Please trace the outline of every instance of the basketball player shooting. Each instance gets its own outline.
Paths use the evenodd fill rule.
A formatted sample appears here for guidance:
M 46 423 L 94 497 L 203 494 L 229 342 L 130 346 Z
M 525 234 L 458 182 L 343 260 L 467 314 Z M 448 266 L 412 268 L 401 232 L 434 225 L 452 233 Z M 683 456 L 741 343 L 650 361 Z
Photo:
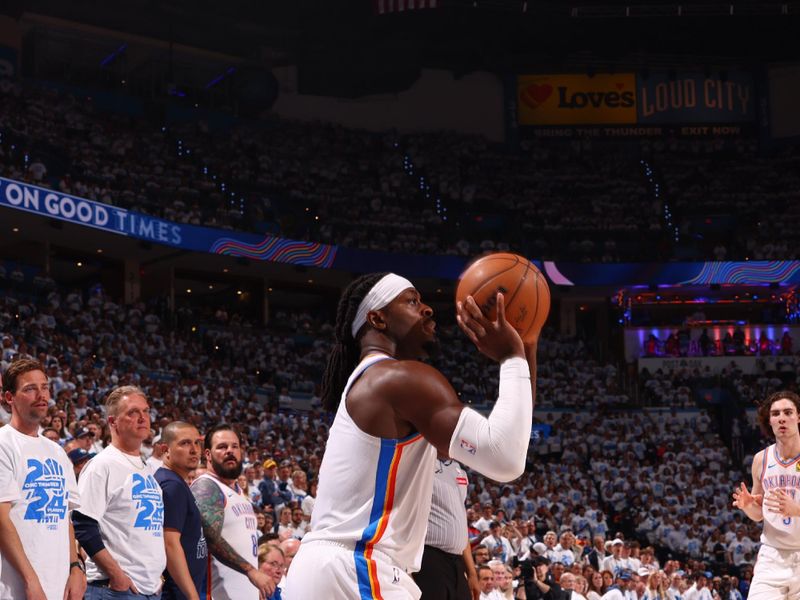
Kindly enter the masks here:
M 437 451 L 499 481 L 511 481 L 523 473 L 531 429 L 536 346 L 535 340 L 525 346 L 518 332 L 506 321 L 503 295 L 497 294 L 497 316 L 493 321 L 484 316 L 471 296 L 457 306 L 457 323 L 483 354 L 501 364 L 499 397 L 488 419 L 462 404 L 452 386 L 439 371 L 423 362 L 436 340 L 433 312 L 410 282 L 394 274 L 370 274 L 356 280 L 344 291 L 337 311 L 334 348 L 325 371 L 322 396 L 325 407 L 336 412 L 319 475 L 319 489 L 310 527 L 288 572 L 286 600 L 302 600 L 310 598 L 407 600 L 421 595 L 409 573 L 419 570 L 431 499 L 433 474 Z
M 760 548 L 749 593 L 748 600 L 797 599 L 800 594 L 800 497 L 796 497 L 800 484 L 800 396 L 791 391 L 780 391 L 768 397 L 758 408 L 758 420 L 763 432 L 774 437 L 776 442 L 758 453 L 753 460 L 752 469 L 753 487 L 749 492 L 743 482 L 733 494 L 733 506 L 739 508 L 753 520 L 763 522 Z

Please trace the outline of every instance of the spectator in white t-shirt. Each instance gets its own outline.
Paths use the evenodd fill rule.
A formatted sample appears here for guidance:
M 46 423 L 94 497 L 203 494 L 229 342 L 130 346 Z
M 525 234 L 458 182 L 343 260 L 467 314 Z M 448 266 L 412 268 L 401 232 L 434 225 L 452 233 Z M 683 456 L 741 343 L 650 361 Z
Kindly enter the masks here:
M 736 534 L 736 539 L 730 542 L 727 549 L 727 555 L 728 561 L 738 567 L 747 564 L 746 556 L 752 552 L 755 544 L 746 535 L 746 531 L 744 527 L 738 527 Z
M 491 558 L 500 561 L 504 564 L 510 564 L 514 555 L 512 547 L 509 540 L 501 534 L 500 525 L 497 521 L 490 522 L 489 535 L 484 538 L 481 542 L 482 545 L 488 548 Z
M 611 555 L 605 557 L 602 562 L 600 570 L 603 571 L 610 571 L 612 574 L 617 575 L 624 568 L 625 562 L 621 557 L 624 544 L 623 540 L 619 538 L 615 538 L 611 543 Z

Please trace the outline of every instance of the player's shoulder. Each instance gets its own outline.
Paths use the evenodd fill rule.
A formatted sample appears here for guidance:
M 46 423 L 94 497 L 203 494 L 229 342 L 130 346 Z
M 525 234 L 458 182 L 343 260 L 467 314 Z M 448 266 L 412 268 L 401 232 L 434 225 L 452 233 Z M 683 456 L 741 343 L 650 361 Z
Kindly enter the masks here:
M 452 386 L 445 376 L 436 368 L 420 361 L 410 360 L 400 360 L 398 361 L 386 361 L 386 365 L 378 383 L 389 398 L 401 402 L 405 407 L 414 402 L 432 409 L 443 404 L 458 403 L 458 399 Z
M 380 384 L 390 387 L 398 387 L 407 392 L 411 390 L 423 390 L 429 387 L 436 387 L 440 385 L 449 385 L 448 381 L 440 371 L 431 365 L 415 360 L 393 360 L 391 361 L 383 361 L 375 365 L 373 376 L 380 378 Z
M 762 463 L 768 456 L 769 451 L 772 446 L 768 446 L 760 450 L 755 454 L 753 460 L 753 464 L 752 462 L 754 468 L 760 468 Z

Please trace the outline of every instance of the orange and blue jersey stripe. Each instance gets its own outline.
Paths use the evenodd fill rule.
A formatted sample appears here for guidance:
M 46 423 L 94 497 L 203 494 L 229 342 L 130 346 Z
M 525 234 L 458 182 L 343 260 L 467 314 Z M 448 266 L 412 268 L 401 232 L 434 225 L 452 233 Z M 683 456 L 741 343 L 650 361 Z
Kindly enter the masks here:
M 360 596 L 360 600 L 382 600 L 376 565 L 372 557 L 373 549 L 385 533 L 393 506 L 398 469 L 404 448 L 422 438 L 419 433 L 400 439 L 382 439 L 376 472 L 375 489 L 369 523 L 355 547 L 354 555 Z

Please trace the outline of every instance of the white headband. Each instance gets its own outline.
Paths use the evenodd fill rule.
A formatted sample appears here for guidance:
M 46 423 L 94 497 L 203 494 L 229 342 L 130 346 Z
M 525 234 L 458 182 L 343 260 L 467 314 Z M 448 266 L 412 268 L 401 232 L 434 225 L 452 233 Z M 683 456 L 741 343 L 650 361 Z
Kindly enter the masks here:
M 359 306 L 351 328 L 351 335 L 355 338 L 359 330 L 367 321 L 367 316 L 368 312 L 381 309 L 388 305 L 392 301 L 401 293 L 407 289 L 414 288 L 413 284 L 408 280 L 391 272 L 379 280 L 371 289 L 362 301 Z

